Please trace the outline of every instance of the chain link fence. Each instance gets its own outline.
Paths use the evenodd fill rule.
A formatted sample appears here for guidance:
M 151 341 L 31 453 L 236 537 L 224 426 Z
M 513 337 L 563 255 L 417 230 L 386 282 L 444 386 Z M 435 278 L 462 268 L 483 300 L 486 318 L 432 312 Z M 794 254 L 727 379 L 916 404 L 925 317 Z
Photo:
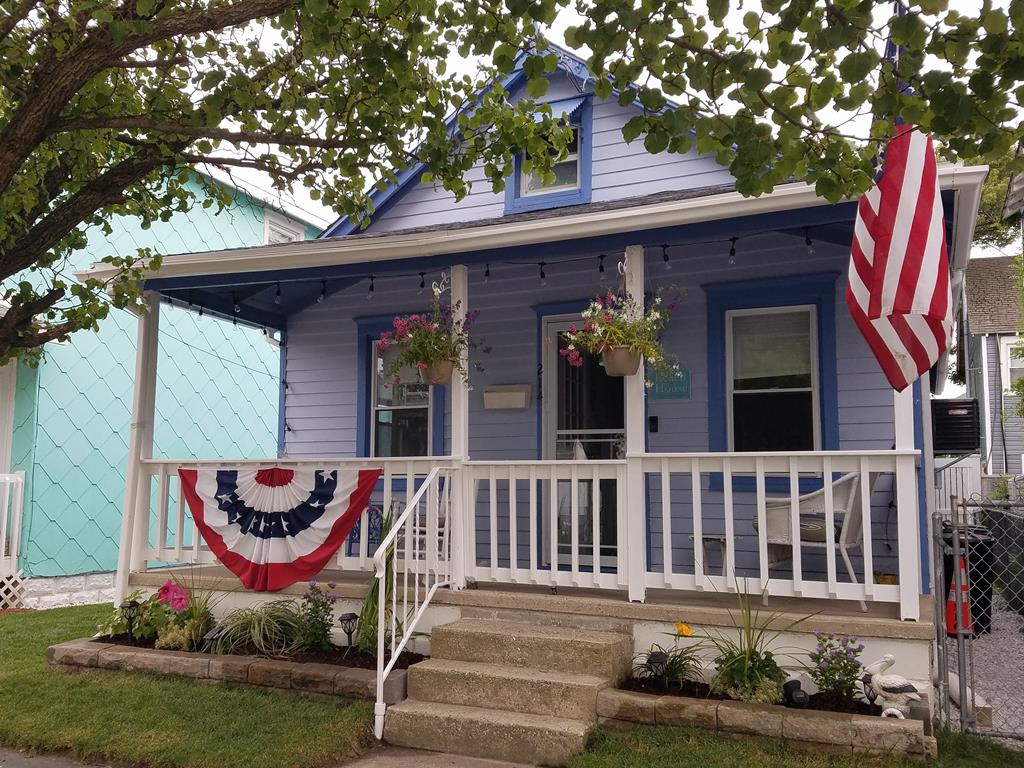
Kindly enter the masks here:
M 941 720 L 950 727 L 1001 737 L 1024 740 L 1024 476 L 1001 482 L 987 497 L 977 493 L 966 499 L 951 497 L 948 509 L 939 512 L 934 519 L 936 619 L 938 638 L 938 712 Z

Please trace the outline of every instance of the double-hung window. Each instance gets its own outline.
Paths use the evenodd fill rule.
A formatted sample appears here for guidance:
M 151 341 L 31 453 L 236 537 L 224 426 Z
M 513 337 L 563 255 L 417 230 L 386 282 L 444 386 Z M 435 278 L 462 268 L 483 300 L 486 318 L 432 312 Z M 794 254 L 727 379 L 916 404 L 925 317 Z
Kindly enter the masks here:
M 393 376 L 389 377 L 386 372 L 399 351 L 393 347 L 378 358 L 374 351 L 370 435 L 370 455 L 381 458 L 426 456 L 431 454 L 432 415 L 430 387 L 420 382 L 417 370 L 412 367 L 404 368 L 397 372 L 398 384 Z
M 729 450 L 759 452 L 816 450 L 821 446 L 816 308 L 813 304 L 727 311 L 725 316 L 727 437 Z
M 553 166 L 554 180 L 545 184 L 542 178 L 531 170 L 528 174 L 520 163 L 519 172 L 520 197 L 551 194 L 555 192 L 578 189 L 581 183 L 579 146 L 580 132 L 579 126 L 572 126 L 572 138 L 566 147 L 564 156 L 559 156 Z

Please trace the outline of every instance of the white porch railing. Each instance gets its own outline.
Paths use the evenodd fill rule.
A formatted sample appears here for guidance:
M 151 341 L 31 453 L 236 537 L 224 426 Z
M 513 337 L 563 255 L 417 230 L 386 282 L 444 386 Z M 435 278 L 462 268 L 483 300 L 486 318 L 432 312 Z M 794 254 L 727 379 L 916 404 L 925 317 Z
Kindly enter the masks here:
M 387 513 L 411 514 L 409 505 L 443 480 L 445 499 L 454 491 L 451 580 L 459 587 L 466 581 L 617 590 L 629 589 L 631 599 L 643 599 L 647 589 L 764 593 L 771 596 L 899 603 L 903 619 L 918 619 L 921 589 L 919 504 L 915 450 L 754 453 L 646 454 L 608 461 L 458 461 L 450 458 L 269 460 L 244 462 L 142 461 L 142 484 L 132 537 L 132 570 L 144 569 L 147 563 L 214 563 L 215 557 L 202 541 L 178 490 L 177 470 L 184 467 L 303 466 L 381 467 L 384 474 L 358 527 L 339 551 L 333 567 L 369 573 L 382 538 L 382 520 Z M 810 523 L 817 525 L 818 539 L 803 532 Z
M 651 551 L 646 568 L 646 587 L 684 590 L 759 593 L 776 596 L 900 603 L 903 619 L 918 619 L 920 591 L 920 534 L 915 451 L 838 451 L 783 454 L 719 453 L 647 455 L 641 458 L 649 502 L 648 533 Z M 877 583 L 873 525 L 878 522 L 885 531 L 889 506 L 895 506 L 898 564 L 897 583 Z M 715 574 L 706 560 L 708 541 L 719 545 L 721 560 Z M 882 508 L 873 505 L 872 498 L 882 476 L 891 477 L 881 495 Z M 680 562 L 677 558 L 692 548 L 692 556 Z M 817 527 L 817 537 L 806 532 Z
M 451 553 L 452 489 L 456 470 L 435 467 L 429 473 L 398 517 L 394 519 L 373 556 L 374 570 L 377 580 L 377 664 L 375 722 L 375 734 L 378 739 L 382 738 L 385 718 L 384 683 L 410 639 L 437 589 L 450 584 L 452 571 Z
M 306 460 L 271 459 L 265 460 L 142 460 L 141 492 L 138 496 L 132 541 L 132 570 L 143 569 L 147 562 L 179 564 L 211 564 L 217 562 L 216 556 L 202 541 L 179 487 L 178 470 L 204 468 L 314 467 L 381 468 L 383 473 L 371 499 L 370 507 L 364 511 L 353 533 L 338 551 L 334 566 L 344 570 L 370 573 L 373 569 L 372 556 L 380 538 L 380 520 L 387 511 L 404 508 L 409 498 L 436 466 L 448 463 L 445 458 L 422 457 L 403 459 L 333 458 Z
M 637 499 L 626 497 L 625 461 L 571 461 L 469 462 L 463 466 L 464 491 L 467 495 L 466 577 L 480 581 L 551 586 L 617 589 L 626 587 L 626 541 L 624 532 Z M 614 533 L 613 541 L 602 541 L 602 533 L 610 528 Z M 613 515 L 615 521 L 609 526 L 608 516 Z
M 17 574 L 18 570 L 25 476 L 23 471 L 0 475 L 0 579 Z

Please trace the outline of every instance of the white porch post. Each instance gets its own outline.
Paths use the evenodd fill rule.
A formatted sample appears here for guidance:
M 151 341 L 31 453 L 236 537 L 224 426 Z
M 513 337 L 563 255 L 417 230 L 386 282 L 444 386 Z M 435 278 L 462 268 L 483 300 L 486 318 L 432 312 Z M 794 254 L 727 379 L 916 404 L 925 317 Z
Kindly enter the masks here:
M 451 498 L 453 507 L 451 536 L 452 552 L 451 576 L 453 588 L 462 589 L 466 583 L 467 559 L 474 551 L 474 542 L 468 540 L 472 527 L 465 518 L 473 511 L 471 482 L 464 471 L 460 471 L 453 485 Z M 451 455 L 454 464 L 459 467 L 469 459 L 469 388 L 464 378 L 456 374 L 451 382 Z M 468 271 L 466 265 L 453 265 L 451 269 L 451 297 L 455 323 L 464 321 L 468 308 Z M 469 358 L 467 349 L 462 355 L 462 368 L 468 371 Z
M 627 521 L 626 542 L 628 595 L 631 602 L 641 602 L 645 601 L 647 514 L 644 491 L 644 476 L 641 461 L 646 449 L 645 440 L 645 363 L 642 363 L 637 375 L 625 377 L 624 395 L 625 401 L 626 487 L 627 510 L 623 518 Z M 625 291 L 639 306 L 644 307 L 644 284 L 645 258 L 643 245 L 632 245 L 625 248 Z
M 915 456 L 911 454 L 896 457 L 896 497 L 900 595 L 900 613 L 903 620 L 918 620 L 920 612 L 921 576 L 919 510 L 917 488 L 917 476 Z M 899 451 L 914 451 L 914 419 L 913 384 L 900 392 L 894 392 L 895 449 Z
M 115 601 L 120 602 L 128 591 L 129 572 L 144 567 L 146 550 L 148 543 L 149 480 L 141 461 L 152 457 L 155 404 L 160 304 L 159 293 L 145 292 L 146 311 L 139 315 L 138 322 L 132 417 L 130 427 L 122 523 L 115 588 Z

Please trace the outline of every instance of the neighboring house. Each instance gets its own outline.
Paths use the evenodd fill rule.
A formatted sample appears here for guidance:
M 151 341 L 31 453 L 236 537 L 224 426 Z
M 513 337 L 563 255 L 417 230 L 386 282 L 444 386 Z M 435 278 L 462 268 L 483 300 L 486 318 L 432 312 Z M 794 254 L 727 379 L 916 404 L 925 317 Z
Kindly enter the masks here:
M 1023 474 L 1022 457 L 1024 453 L 1024 419 L 1018 415 L 1020 400 L 1009 386 L 1024 374 L 1024 357 L 1015 350 L 1021 341 L 1021 262 L 1013 257 L 971 258 L 966 275 L 963 320 L 961 324 L 961 343 L 964 347 L 964 361 L 967 396 L 978 399 L 982 415 L 982 460 L 987 474 Z
M 82 330 L 66 343 L 47 343 L 37 368 L 13 363 L 0 368 L 0 472 L 25 471 L 25 483 L 19 566 L 27 580 L 25 604 L 35 607 L 111 599 L 117 553 L 135 367 L 136 316 L 113 308 L 96 333 Z M 166 362 L 157 394 L 155 456 L 263 456 L 275 451 L 280 352 L 259 329 L 228 324 L 176 308 L 166 307 L 161 319 L 159 356 Z M 235 188 L 235 201 L 222 212 L 200 206 L 142 231 L 132 219 L 115 219 L 110 237 L 90 237 L 89 246 L 74 256 L 79 268 L 110 254 L 124 255 L 146 245 L 161 253 L 258 245 L 314 238 L 321 229 Z
M 795 613 L 819 612 L 806 628 L 861 634 L 868 658 L 895 652 L 903 675 L 930 680 L 931 606 L 928 525 L 932 508 L 928 377 L 896 396 L 847 311 L 845 296 L 856 201 L 829 204 L 804 183 L 787 183 L 755 199 L 737 194 L 728 170 L 698 152 L 653 155 L 622 137 L 621 128 L 641 107 L 596 97 L 582 61 L 560 49 L 545 101 L 576 130 L 572 153 L 557 164 L 555 185 L 545 188 L 518 167 L 505 192 L 493 192 L 479 168 L 471 172 L 472 193 L 462 201 L 421 179 L 423 167 L 413 167 L 375 196 L 376 212 L 366 232 L 341 219 L 314 242 L 171 256 L 144 282 L 153 311 L 168 299 L 216 311 L 247 288 L 232 319 L 283 333 L 280 446 L 286 467 L 383 469 L 373 505 L 399 514 L 400 553 L 392 563 L 400 571 L 396 605 L 421 608 L 423 619 L 404 622 L 405 636 L 460 617 L 505 618 L 625 632 L 638 653 L 662 642 L 676 619 L 727 627 L 737 588 Z M 681 376 L 653 380 L 610 377 L 595 358 L 574 369 L 560 355 L 566 329 L 595 294 L 610 287 L 641 301 L 660 288 L 682 293 L 662 340 L 681 365 Z M 430 388 L 407 376 L 397 387 L 384 378 L 372 345 L 396 314 L 427 309 L 430 284 L 449 274 L 452 300 L 481 311 L 475 330 L 493 349 L 470 379 Z M 151 437 L 139 428 L 130 462 L 118 588 L 154 585 L 160 577 L 146 572 L 152 563 L 217 563 L 212 551 L 195 539 L 188 513 L 173 514 L 178 469 L 195 466 L 185 457 L 145 462 Z M 942 166 L 939 175 L 954 285 L 963 281 L 985 168 Z M 350 605 L 361 596 L 379 539 L 366 515 L 330 569 Z M 394 707 L 422 725 L 421 734 L 453 732 L 450 721 L 485 715 L 417 700 Z M 527 754 L 546 725 L 505 734 Z M 470 629 L 456 631 L 498 635 L 535 638 L 536 628 Z M 504 82 L 514 98 L 525 90 L 525 74 L 519 69 Z M 144 424 L 153 405 L 142 386 L 135 420 Z M 140 338 L 149 339 L 154 314 L 140 320 Z M 785 640 L 814 646 L 804 629 Z M 505 673 L 493 666 L 480 672 L 495 680 Z M 156 376 L 145 348 L 139 364 Z M 449 684 L 439 678 L 429 686 L 439 695 Z M 492 712 L 496 729 L 512 715 Z M 404 720 L 389 721 L 396 742 Z M 862 622 L 858 602 L 872 613 Z

